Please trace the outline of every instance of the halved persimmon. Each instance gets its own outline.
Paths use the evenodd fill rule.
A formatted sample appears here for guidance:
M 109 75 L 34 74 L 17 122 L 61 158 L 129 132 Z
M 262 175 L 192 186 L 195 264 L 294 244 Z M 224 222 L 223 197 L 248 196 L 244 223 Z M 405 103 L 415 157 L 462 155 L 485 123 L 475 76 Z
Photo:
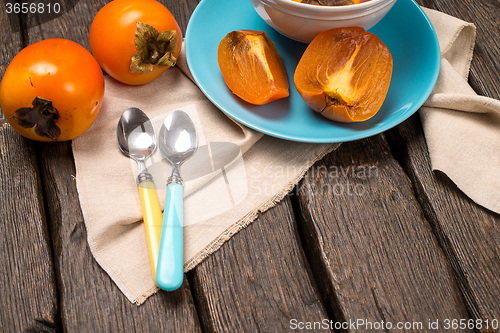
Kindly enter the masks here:
M 366 120 L 374 116 L 378 112 L 384 101 L 388 91 L 392 74 L 393 63 L 391 53 L 385 44 L 374 34 L 370 33 L 359 27 L 336 28 L 322 32 L 310 43 L 300 60 L 294 75 L 294 83 L 299 93 L 308 106 L 331 120 L 342 122 L 357 122 Z
M 247 102 L 258 105 L 265 104 L 275 100 L 289 96 L 289 86 L 285 69 L 274 44 L 268 37 L 264 31 L 244 30 L 239 30 L 228 33 L 220 42 L 218 48 L 218 62 L 225 82 L 231 91 L 236 95 Z

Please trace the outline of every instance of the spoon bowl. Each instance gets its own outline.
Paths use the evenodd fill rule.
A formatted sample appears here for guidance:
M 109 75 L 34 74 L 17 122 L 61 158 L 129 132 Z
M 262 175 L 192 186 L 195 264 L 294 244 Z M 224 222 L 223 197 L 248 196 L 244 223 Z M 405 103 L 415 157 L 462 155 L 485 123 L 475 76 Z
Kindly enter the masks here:
M 146 158 L 154 152 L 156 148 L 156 134 L 149 118 L 143 111 L 134 107 L 126 109 L 120 118 L 117 127 L 117 139 L 121 151 L 127 156 L 139 163 L 139 174 L 146 169 L 144 162 Z
M 183 162 L 193 156 L 197 148 L 197 138 L 195 126 L 188 114 L 180 109 L 175 111 L 171 112 L 162 125 L 159 138 L 159 147 L 161 152 L 174 166 L 176 165 L 180 166 Z
M 161 231 L 162 215 L 152 176 L 147 169 L 145 163 L 146 158 L 152 154 L 156 148 L 156 134 L 153 126 L 147 115 L 142 110 L 132 107 L 124 111 L 118 122 L 117 129 L 117 137 L 119 148 L 124 154 L 137 162 L 139 167 L 139 172 L 136 181 L 139 190 L 148 246 L 153 278 L 155 277 L 159 250 Z
M 188 114 L 181 110 L 175 110 L 168 115 L 161 127 L 159 135 L 159 148 L 164 157 L 172 163 L 172 173 L 167 182 L 167 192 L 164 213 L 156 277 L 156 282 L 159 287 L 165 290 L 174 290 L 180 287 L 183 281 L 183 190 L 182 179 L 180 173 L 180 166 L 188 159 L 194 155 L 197 149 L 197 136 L 195 126 Z

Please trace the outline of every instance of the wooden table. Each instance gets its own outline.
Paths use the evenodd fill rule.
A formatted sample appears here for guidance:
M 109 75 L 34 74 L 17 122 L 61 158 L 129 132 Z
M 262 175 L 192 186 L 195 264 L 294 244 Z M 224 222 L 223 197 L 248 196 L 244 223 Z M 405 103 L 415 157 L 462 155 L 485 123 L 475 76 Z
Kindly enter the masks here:
M 232 332 L 333 331 L 340 327 L 340 331 L 499 332 L 500 307 L 500 216 L 473 203 L 443 174 L 431 171 L 429 157 L 419 118 L 418 113 L 392 130 L 370 138 L 345 144 L 313 166 L 316 171 L 355 166 L 377 166 L 377 176 L 365 178 L 340 173 L 333 181 L 327 172 L 310 172 L 287 197 L 230 240 L 219 250 L 187 274 L 182 288 L 174 292 L 158 292 L 139 307 L 130 303 L 92 257 L 86 239 L 86 232 L 75 185 L 75 170 L 70 143 L 43 144 L 23 139 L 0 117 L 0 254 L 0 327 L 2 332 Z M 60 1 L 66 14 L 49 20 L 47 16 L 6 14 L 4 3 L 0 6 L 0 76 L 11 60 L 24 46 L 46 38 L 63 37 L 77 41 L 89 50 L 88 31 L 94 15 L 108 1 L 100 0 Z M 500 99 L 500 60 L 499 25 L 500 4 L 498 0 L 418 0 L 420 4 L 477 24 L 477 36 L 470 83 L 477 93 Z M 184 31 L 198 0 L 162 0 L 175 16 Z M 312 190 L 332 182 L 362 184 L 363 196 Z M 404 329 L 396 330 L 399 322 Z

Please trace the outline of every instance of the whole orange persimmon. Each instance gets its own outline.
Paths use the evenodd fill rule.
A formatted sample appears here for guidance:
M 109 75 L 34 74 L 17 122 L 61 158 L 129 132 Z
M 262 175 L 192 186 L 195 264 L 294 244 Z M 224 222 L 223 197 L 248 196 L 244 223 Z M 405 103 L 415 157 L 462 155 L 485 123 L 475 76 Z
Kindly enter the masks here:
M 384 101 L 389 88 L 392 74 L 393 64 L 391 53 L 385 44 L 374 34 L 366 31 L 360 27 L 343 27 L 324 31 L 317 35 L 309 45 L 298 63 L 294 76 L 294 83 L 299 93 L 307 105 L 327 118 L 338 122 L 357 122 L 366 120 L 374 116 L 378 112 Z
M 0 104 L 5 117 L 13 128 L 22 135 L 30 139 L 38 141 L 64 141 L 73 139 L 83 133 L 92 125 L 100 110 L 104 93 L 104 79 L 102 71 L 97 62 L 85 48 L 74 42 L 64 39 L 48 39 L 33 44 L 20 51 L 10 63 L 4 75 L 0 88 Z
M 181 50 L 182 38 L 180 29 L 173 15 L 164 5 L 154 0 L 113 0 L 100 9 L 93 20 L 90 30 L 90 46 L 93 54 L 105 72 L 120 82 L 131 85 L 138 85 L 150 82 L 158 77 L 168 69 L 175 64 Z

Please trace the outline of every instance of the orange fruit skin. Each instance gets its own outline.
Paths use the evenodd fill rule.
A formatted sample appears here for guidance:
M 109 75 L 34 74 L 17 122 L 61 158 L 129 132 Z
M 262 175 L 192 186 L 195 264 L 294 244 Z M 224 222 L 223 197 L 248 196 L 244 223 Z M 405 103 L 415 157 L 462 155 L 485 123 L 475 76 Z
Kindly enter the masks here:
M 13 128 L 22 135 L 30 139 L 38 141 L 65 141 L 70 140 L 84 133 L 92 124 L 96 118 L 101 108 L 104 92 L 104 79 L 102 71 L 95 59 L 84 47 L 72 41 L 64 39 L 47 39 L 30 45 L 19 52 L 10 63 L 4 75 L 0 88 L 0 103 L 5 117 Z M 52 105 L 57 109 L 60 117 L 56 124 L 61 130 L 61 134 L 56 140 L 38 135 L 33 128 L 25 128 L 19 125 L 13 118 L 14 113 L 21 108 L 31 108 L 33 101 L 37 96 L 52 101 Z
M 151 82 L 165 72 L 170 67 L 162 66 L 156 66 L 152 72 L 144 73 L 130 72 L 130 66 L 132 57 L 137 50 L 135 43 L 136 22 L 148 23 L 160 32 L 167 30 L 176 30 L 179 40 L 174 57 L 178 57 L 180 53 L 182 44 L 182 36 L 181 31 L 173 15 L 164 5 L 154 0 L 113 0 L 100 9 L 94 18 L 90 30 L 89 40 L 92 52 L 98 62 L 105 72 L 120 82 L 130 85 L 138 85 Z

